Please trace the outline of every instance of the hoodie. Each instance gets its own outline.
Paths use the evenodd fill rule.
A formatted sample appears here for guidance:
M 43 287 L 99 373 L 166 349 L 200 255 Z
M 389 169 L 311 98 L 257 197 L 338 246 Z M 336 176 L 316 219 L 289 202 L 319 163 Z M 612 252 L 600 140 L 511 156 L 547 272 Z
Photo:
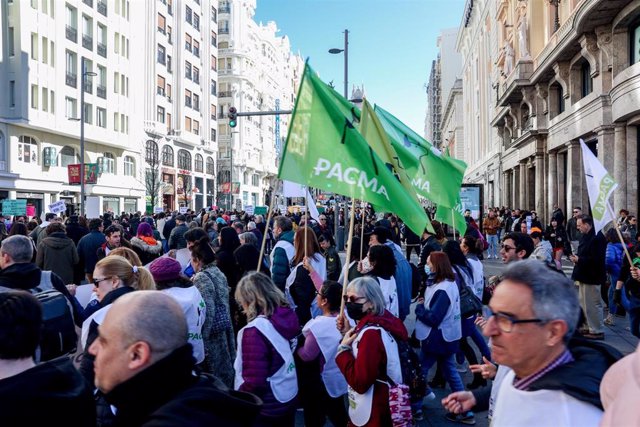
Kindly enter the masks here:
M 275 374 L 281 367 L 284 361 L 277 351 L 261 332 L 256 327 L 246 327 L 243 332 L 242 341 L 242 374 L 244 382 L 238 390 L 253 393 L 263 400 L 261 415 L 267 417 L 280 417 L 294 410 L 296 406 L 296 398 L 286 403 L 279 402 L 274 396 L 269 385 L 268 378 Z M 300 334 L 300 326 L 295 312 L 290 307 L 278 307 L 269 319 L 276 331 L 286 339 L 290 341 Z
M 56 232 L 44 238 L 38 245 L 36 260 L 37 266 L 44 270 L 49 270 L 54 272 L 61 277 L 65 284 L 74 283 L 74 267 L 79 261 L 78 254 L 74 242 L 62 232 Z
M 3 426 L 8 427 L 48 425 L 52 424 L 73 427 L 95 426 L 96 414 L 92 390 L 89 385 L 75 368 L 69 358 L 59 358 L 51 361 L 42 363 L 17 375 L 0 380 L 0 411 Z

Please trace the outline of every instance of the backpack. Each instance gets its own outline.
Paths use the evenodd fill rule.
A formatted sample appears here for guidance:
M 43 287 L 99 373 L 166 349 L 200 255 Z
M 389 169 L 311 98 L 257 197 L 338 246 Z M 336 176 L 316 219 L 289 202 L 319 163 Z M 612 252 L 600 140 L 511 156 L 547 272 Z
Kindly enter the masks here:
M 398 350 L 401 368 L 403 383 L 409 387 L 409 392 L 413 401 L 421 400 L 426 395 L 427 385 L 426 377 L 423 374 L 421 360 L 411 347 L 409 341 L 397 341 Z
M 40 283 L 38 287 L 28 290 L 41 302 L 43 317 L 43 325 L 40 345 L 35 356 L 37 361 L 46 361 L 61 356 L 75 352 L 77 345 L 77 337 L 73 313 L 73 308 L 69 300 L 60 292 L 54 289 L 51 280 L 52 271 L 42 271 Z
M 460 300 L 460 313 L 462 318 L 467 318 L 482 311 L 482 302 L 473 292 L 466 283 L 468 279 L 472 280 L 470 275 L 461 268 L 454 266 L 454 270 L 456 274 L 455 280 L 458 287 Z

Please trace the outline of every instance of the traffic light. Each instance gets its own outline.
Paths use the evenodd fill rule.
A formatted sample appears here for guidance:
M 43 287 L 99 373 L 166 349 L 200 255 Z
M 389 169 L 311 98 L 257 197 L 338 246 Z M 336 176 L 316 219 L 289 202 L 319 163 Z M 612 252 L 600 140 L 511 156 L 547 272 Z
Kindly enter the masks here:
M 237 126 L 237 110 L 235 107 L 231 107 L 230 106 L 228 115 L 229 123 L 229 127 L 234 128 Z

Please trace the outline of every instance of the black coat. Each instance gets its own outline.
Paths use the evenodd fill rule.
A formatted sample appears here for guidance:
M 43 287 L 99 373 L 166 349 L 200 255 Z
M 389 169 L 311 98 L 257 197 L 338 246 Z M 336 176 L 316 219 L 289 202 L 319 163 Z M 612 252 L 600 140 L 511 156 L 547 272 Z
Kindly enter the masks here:
M 588 233 L 583 235 L 579 243 L 578 252 L 578 262 L 575 266 L 572 275 L 572 280 L 590 284 L 603 285 L 606 281 L 606 272 L 605 265 L 606 249 L 607 243 L 601 231 L 596 236 L 594 228 Z
M 105 396 L 107 401 L 118 409 L 114 426 L 130 427 L 135 426 L 140 427 L 147 426 L 180 427 L 184 426 L 201 427 L 251 426 L 258 414 L 262 403 L 258 397 L 248 393 L 229 390 L 218 380 L 211 376 L 193 376 L 194 363 L 191 346 L 187 344 L 117 386 Z

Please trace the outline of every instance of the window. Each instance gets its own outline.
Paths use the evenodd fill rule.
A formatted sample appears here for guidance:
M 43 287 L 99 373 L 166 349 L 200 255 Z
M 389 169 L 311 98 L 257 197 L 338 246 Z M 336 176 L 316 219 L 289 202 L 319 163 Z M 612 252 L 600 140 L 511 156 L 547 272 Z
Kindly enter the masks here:
M 48 100 L 48 89 L 43 87 L 42 90 L 42 100 L 41 105 L 42 111 L 43 111 L 47 112 L 48 110 L 49 103 Z
M 185 117 L 185 130 L 189 132 L 191 132 L 192 128 L 192 123 L 191 118 L 187 117 Z
M 185 76 L 186 78 L 191 80 L 192 78 L 192 64 L 187 61 L 185 61 Z
M 167 7 L 168 13 L 169 15 L 173 15 L 172 6 L 172 0 L 167 0 Z
M 172 57 L 168 55 L 167 56 L 167 61 L 166 66 L 167 70 L 171 75 L 172 71 Z
M 31 108 L 36 109 L 38 108 L 38 86 L 36 85 L 31 85 Z
M 186 7 L 186 11 L 185 18 L 188 23 L 192 24 L 193 18 L 193 13 L 191 8 L 187 6 Z
M 186 50 L 191 52 L 192 50 L 192 38 L 189 34 L 185 33 L 185 48 Z
M 90 104 L 85 102 L 84 107 L 84 122 L 88 124 L 92 124 L 93 122 L 93 106 Z
M 180 169 L 190 171 L 192 170 L 191 159 L 191 154 L 187 151 L 183 149 L 182 149 L 178 151 L 178 169 Z
M 73 87 L 77 87 L 77 63 L 76 54 L 68 50 L 66 52 L 66 85 Z
M 166 19 L 163 15 L 158 13 L 158 31 L 163 34 L 166 34 Z
M 38 146 L 35 139 L 31 137 L 22 135 L 19 136 L 18 149 L 18 161 L 25 163 L 35 164 L 39 163 L 38 162 L 37 156 Z
M 199 95 L 198 95 L 194 93 L 193 96 L 193 109 L 197 111 L 200 111 L 200 104 Z
M 55 93 L 52 89 L 50 92 L 50 113 L 55 114 Z
M 173 127 L 172 126 L 172 117 L 170 113 L 167 113 L 166 116 L 166 120 L 167 128 L 168 132 L 171 132 Z
M 15 56 L 15 32 L 14 27 L 9 27 L 8 30 L 8 44 L 9 56 Z
M 166 83 L 165 78 L 159 75 L 157 77 L 157 94 L 164 96 L 166 95 L 165 89 L 166 87 Z
M 44 64 L 47 64 L 49 61 L 49 42 L 47 38 L 46 37 L 42 37 L 42 52 L 41 59 Z
M 147 140 L 145 146 L 145 162 L 153 165 L 157 163 L 158 157 L 158 146 L 156 142 L 152 140 Z M 164 153 L 164 147 L 163 149 L 163 155 Z
M 9 107 L 11 108 L 15 108 L 15 98 L 16 100 L 15 93 L 15 82 L 16 81 L 12 80 L 9 83 Z
M 193 132 L 195 135 L 199 135 L 199 122 L 195 120 L 193 120 Z
M 162 64 L 166 64 L 166 50 L 162 45 L 158 44 L 157 47 L 157 61 Z
M 68 97 L 66 97 L 65 100 L 65 113 L 67 118 L 77 118 L 77 103 L 76 99 Z
M 212 128 L 211 129 L 211 138 L 210 138 L 212 142 L 216 142 L 216 137 L 217 133 L 216 129 Z
M 591 70 L 590 65 L 586 60 L 581 67 L 581 78 L 582 98 L 588 95 L 592 92 L 593 88 L 593 80 L 591 76 Z
M 60 166 L 62 167 L 66 167 L 73 164 L 77 164 L 76 159 L 76 155 L 75 151 L 72 147 L 66 146 L 65 146 L 61 149 L 60 154 Z
M 195 159 L 195 171 L 198 172 L 203 172 L 204 170 L 204 160 L 202 155 L 198 154 L 196 154 Z
M 208 156 L 206 162 L 206 173 L 210 175 L 214 175 L 215 173 L 215 166 L 214 161 L 212 157 Z
M 248 174 L 249 173 L 245 172 L 243 174 L 243 184 L 248 185 Z
M 103 159 L 98 161 L 99 166 L 98 166 L 102 173 L 106 173 L 113 174 L 115 173 L 115 158 L 112 153 L 106 152 L 101 159 Z
M 211 68 L 213 71 L 217 71 L 217 59 L 213 54 L 211 57 Z
M 135 160 L 133 157 L 129 156 L 125 156 L 123 161 L 124 165 L 124 175 L 126 176 L 130 176 L 135 177 Z
M 118 72 L 114 72 L 114 93 L 119 93 L 120 89 L 120 76 Z
M 213 5 L 211 8 L 211 18 L 214 23 L 218 22 L 217 21 L 217 11 L 215 7 Z
M 106 109 L 98 107 L 97 110 L 97 124 L 99 127 L 106 128 L 107 126 L 106 117 L 106 113 L 107 115 Z
M 171 102 L 172 92 L 172 86 L 169 84 L 167 84 L 166 87 L 166 96 L 168 101 Z
M 193 24 L 194 28 L 196 28 L 199 32 L 200 28 L 200 19 L 199 15 L 194 13 L 193 16 Z
M 114 53 L 119 54 L 120 50 L 120 36 L 118 32 L 114 33 Z
M 35 33 L 31 33 L 31 59 L 36 60 L 38 59 L 38 35 Z
M 215 80 L 211 80 L 211 95 L 217 96 L 217 82 Z
M 164 145 L 162 149 L 162 163 L 164 166 L 168 166 L 173 167 L 174 163 L 174 152 L 171 146 L 167 145 Z
M 82 46 L 90 50 L 93 50 L 93 20 L 89 17 L 83 14 L 82 17 L 82 29 L 83 33 L 82 38 Z
M 192 92 L 188 90 L 185 90 L 185 106 L 190 107 L 190 108 L 193 106 L 192 101 Z
M 257 174 L 253 174 L 252 177 L 252 185 L 256 187 L 259 186 L 259 175 Z
M 217 47 L 217 34 L 213 31 L 211 31 L 211 45 L 215 47 Z
M 197 57 L 199 58 L 200 56 L 200 49 L 199 42 L 195 40 L 193 42 L 193 54 Z
M 631 28 L 630 33 L 630 65 L 640 62 L 640 22 L 634 26 L 630 27 Z
M 115 112 L 114 115 L 113 121 L 114 125 L 114 131 L 118 132 L 119 130 L 119 113 Z
M 192 81 L 199 84 L 200 82 L 199 70 L 198 68 L 194 66 L 193 69 L 193 76 Z
M 217 116 L 216 113 L 217 109 L 216 105 L 212 104 L 210 106 L 210 114 L 211 120 L 215 121 L 217 120 Z
M 157 121 L 161 123 L 165 123 L 165 110 L 163 107 L 159 106 L 157 108 Z

